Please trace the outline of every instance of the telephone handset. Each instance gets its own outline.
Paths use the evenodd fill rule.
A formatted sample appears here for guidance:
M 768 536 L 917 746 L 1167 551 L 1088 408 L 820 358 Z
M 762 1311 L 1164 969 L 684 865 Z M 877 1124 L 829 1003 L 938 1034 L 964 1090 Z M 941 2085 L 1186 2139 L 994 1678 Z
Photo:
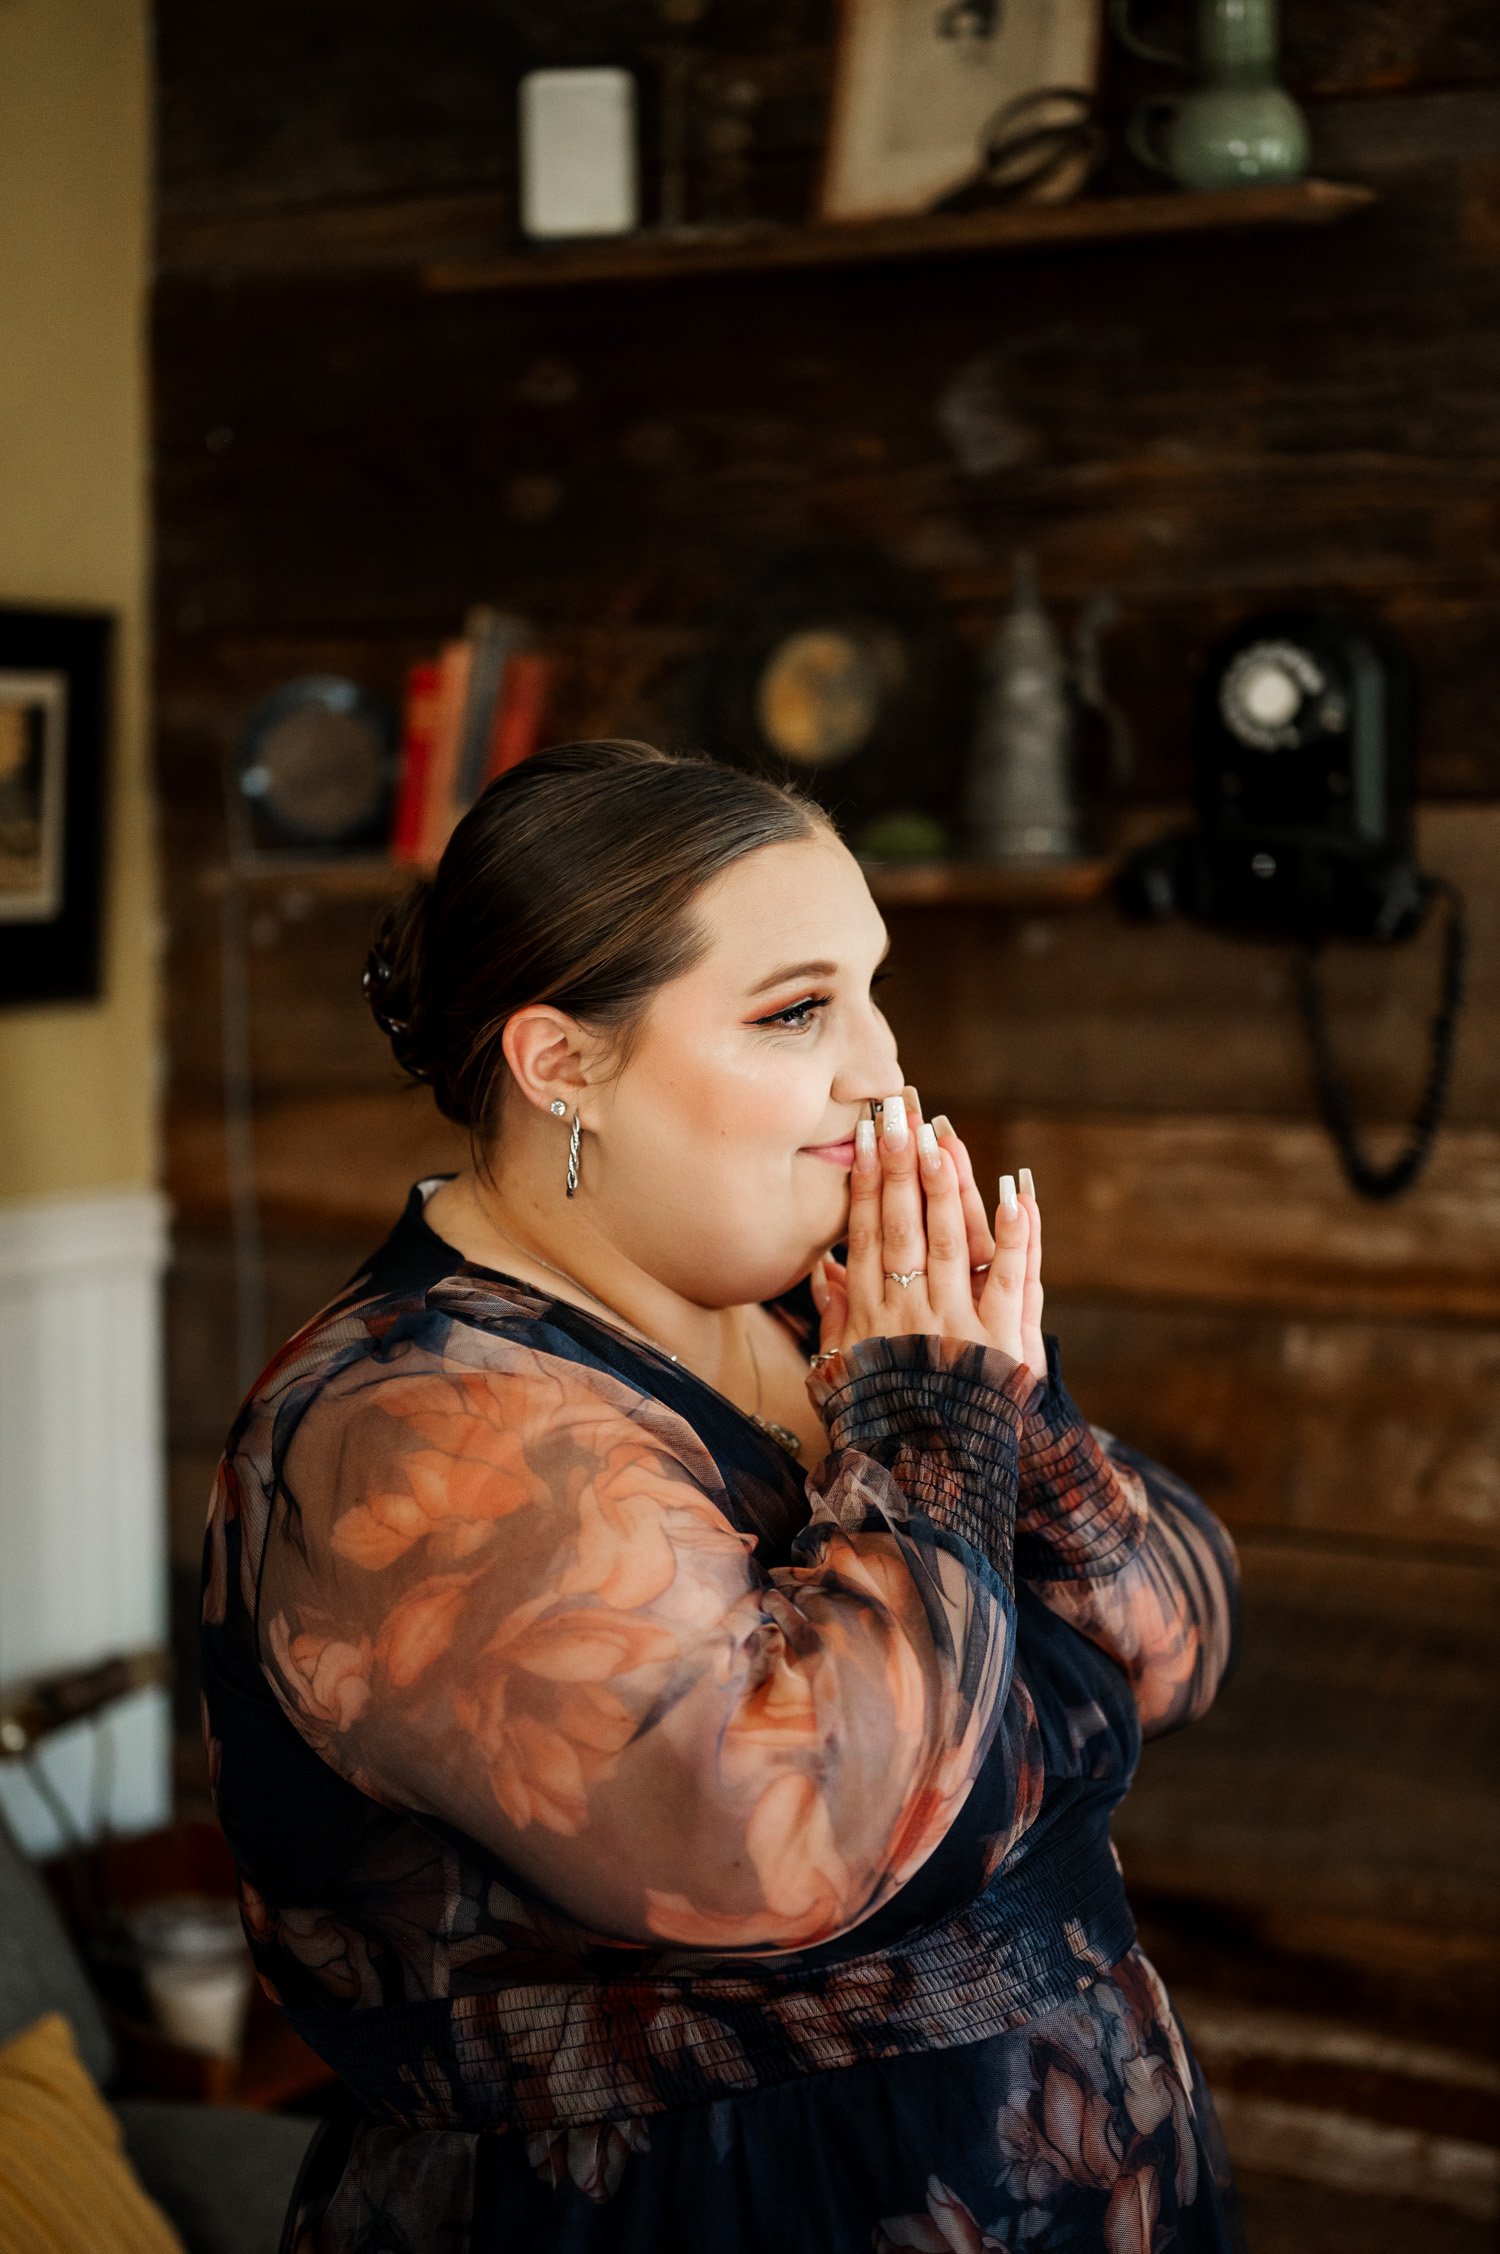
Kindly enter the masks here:
M 1400 650 L 1365 623 L 1332 612 L 1289 610 L 1249 618 L 1214 648 L 1200 684 L 1193 724 L 1198 824 L 1138 850 L 1122 871 L 1118 894 L 1127 913 L 1150 920 L 1178 913 L 1235 933 L 1300 941 L 1300 996 L 1311 1042 L 1322 1112 L 1352 1186 L 1368 1198 L 1393 1198 L 1411 1185 L 1427 1161 L 1445 1107 L 1464 979 L 1466 932 L 1461 898 L 1451 885 L 1423 874 L 1412 859 L 1412 696 L 1409 670 Z M 1437 896 L 1446 901 L 1441 1002 L 1433 1021 L 1430 1067 L 1406 1149 L 1381 1167 L 1364 1152 L 1336 1065 L 1317 970 L 1318 951 L 1332 938 L 1392 943 L 1413 937 Z

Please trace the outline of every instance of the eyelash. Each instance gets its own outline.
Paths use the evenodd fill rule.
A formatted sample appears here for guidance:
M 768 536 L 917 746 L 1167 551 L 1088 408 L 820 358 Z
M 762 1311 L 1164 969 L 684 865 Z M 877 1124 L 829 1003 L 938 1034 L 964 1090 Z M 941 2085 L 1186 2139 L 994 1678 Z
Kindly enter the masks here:
M 755 1022 L 761 1026 L 783 1026 L 795 1032 L 804 1030 L 815 1021 L 811 1014 L 823 1009 L 833 997 L 818 994 L 769 1017 Z M 871 979 L 872 992 L 893 975 L 889 970 L 880 970 Z

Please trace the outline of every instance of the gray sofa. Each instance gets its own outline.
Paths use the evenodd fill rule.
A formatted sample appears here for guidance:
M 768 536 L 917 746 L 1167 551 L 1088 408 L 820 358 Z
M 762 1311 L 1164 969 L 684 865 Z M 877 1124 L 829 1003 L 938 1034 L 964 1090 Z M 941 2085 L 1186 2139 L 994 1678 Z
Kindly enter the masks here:
M 114 2105 L 132 2162 L 149 2192 L 169 2214 L 191 2254 L 276 2254 L 292 2187 L 315 2125 L 313 2121 L 222 2106 L 124 2098 Z M 0 2044 L 49 2011 L 60 2010 L 69 2019 L 80 2056 L 107 2096 L 114 2067 L 114 2047 L 105 2017 L 46 1889 L 0 1817 Z

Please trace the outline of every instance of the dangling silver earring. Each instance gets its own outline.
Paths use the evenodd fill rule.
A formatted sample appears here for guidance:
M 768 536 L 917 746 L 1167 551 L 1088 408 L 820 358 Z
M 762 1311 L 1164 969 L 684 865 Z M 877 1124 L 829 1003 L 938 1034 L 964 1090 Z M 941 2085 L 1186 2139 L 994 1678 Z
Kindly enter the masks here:
M 572 1121 L 566 1179 L 566 1193 L 569 1198 L 574 1197 L 578 1184 L 578 1167 L 581 1132 L 579 1114 L 575 1108 Z

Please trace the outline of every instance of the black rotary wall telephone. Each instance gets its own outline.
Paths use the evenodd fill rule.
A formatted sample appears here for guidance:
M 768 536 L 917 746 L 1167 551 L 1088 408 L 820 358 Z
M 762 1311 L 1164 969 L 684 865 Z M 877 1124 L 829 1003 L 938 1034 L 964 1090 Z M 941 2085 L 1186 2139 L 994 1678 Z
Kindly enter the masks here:
M 1148 919 L 1182 913 L 1222 929 L 1300 941 L 1299 993 L 1312 1047 L 1322 1113 L 1352 1187 L 1371 1199 L 1391 1199 L 1412 1185 L 1430 1154 L 1447 1100 L 1457 1018 L 1463 997 L 1466 931 L 1461 897 L 1449 883 L 1422 874 L 1412 860 L 1412 699 L 1408 666 L 1394 645 L 1365 624 L 1331 613 L 1290 611 L 1249 618 L 1213 650 L 1198 695 L 1194 732 L 1198 825 L 1139 850 L 1122 871 L 1119 896 L 1127 912 Z M 1316 959 L 1330 938 L 1393 942 L 1412 937 L 1439 895 L 1446 904 L 1441 993 L 1433 1023 L 1428 1074 L 1405 1149 L 1386 1166 L 1376 1166 L 1363 1149 L 1333 1053 Z

